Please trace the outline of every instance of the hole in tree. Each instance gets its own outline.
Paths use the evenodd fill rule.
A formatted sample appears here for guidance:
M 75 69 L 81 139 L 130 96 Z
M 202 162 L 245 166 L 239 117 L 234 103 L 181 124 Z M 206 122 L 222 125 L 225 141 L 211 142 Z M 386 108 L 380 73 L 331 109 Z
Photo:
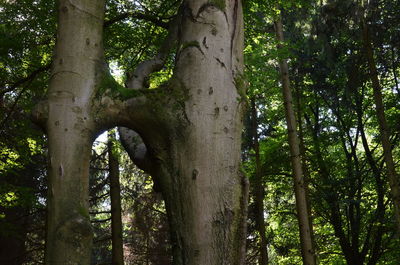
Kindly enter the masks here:
M 119 141 L 120 137 L 116 128 L 102 133 L 94 142 L 92 149 L 92 155 L 90 163 L 90 217 L 94 232 L 91 264 L 112 264 L 113 242 L 112 230 L 122 232 L 122 249 L 124 264 L 147 264 L 151 265 L 172 264 L 171 250 L 168 224 L 164 201 L 160 193 L 154 191 L 151 177 L 135 166 Z M 118 203 L 121 208 L 121 215 L 122 227 L 118 225 L 112 227 L 112 215 L 118 215 Z M 115 185 L 115 167 L 119 176 L 120 196 L 120 204 L 116 198 Z M 111 149 L 112 156 L 108 154 Z

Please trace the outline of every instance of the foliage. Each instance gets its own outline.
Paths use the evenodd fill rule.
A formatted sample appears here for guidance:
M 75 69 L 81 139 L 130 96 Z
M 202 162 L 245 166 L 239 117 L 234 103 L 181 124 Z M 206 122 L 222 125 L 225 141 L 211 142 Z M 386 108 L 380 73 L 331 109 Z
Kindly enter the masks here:
M 120 172 L 122 214 L 124 243 L 124 259 L 126 264 L 168 264 L 171 262 L 167 220 L 164 205 L 160 194 L 155 193 L 152 188 L 153 184 L 149 176 L 137 169 L 130 160 L 128 156 L 117 141 L 114 144 L 114 152 L 116 152 L 121 165 Z M 111 215 L 109 189 L 109 182 L 107 154 L 108 150 L 104 142 L 95 142 L 91 164 L 91 211 L 91 219 L 95 233 L 94 246 L 92 253 L 92 264 L 111 262 L 111 242 L 110 219 Z
M 361 33 L 361 20 L 365 18 L 371 30 L 376 62 L 384 96 L 385 114 L 390 128 L 393 153 L 398 170 L 400 155 L 399 139 L 400 127 L 400 58 L 399 1 L 369 1 L 369 5 L 360 6 L 359 1 L 332 0 L 322 1 L 291 0 L 286 1 L 245 0 L 244 4 L 246 37 L 244 50 L 246 63 L 245 76 L 239 78 L 248 84 L 247 96 L 255 101 L 263 176 L 265 215 L 270 264 L 300 264 L 301 258 L 283 106 L 281 95 L 277 59 L 288 58 L 290 75 L 303 151 L 303 163 L 308 182 L 317 254 L 320 264 L 357 264 L 350 260 L 350 253 L 358 257 L 359 264 L 397 264 L 400 257 L 399 240 L 395 238 L 393 214 L 380 141 L 380 134 L 373 102 L 373 93 Z M 34 105 L 44 98 L 47 88 L 52 52 L 55 42 L 56 14 L 53 1 L 12 0 L 0 0 L 0 246 L 10 246 L 0 253 L 0 264 L 10 248 L 25 264 L 38 264 L 43 260 L 46 180 L 46 142 L 40 129 L 30 122 L 29 117 Z M 167 32 L 165 27 L 176 15 L 181 1 L 144 0 L 140 1 L 108 0 L 104 30 L 105 58 L 121 90 L 130 73 L 142 61 L 155 56 Z M 168 264 L 170 247 L 164 207 L 159 195 L 152 191 L 150 178 L 134 167 L 117 143 L 120 163 L 126 264 Z M 95 235 L 92 264 L 109 262 L 111 257 L 109 191 L 106 147 L 99 143 L 94 145 L 91 167 L 90 191 L 91 218 Z M 243 168 L 252 183 L 255 173 L 255 157 L 250 129 L 252 119 L 246 115 L 243 139 Z M 249 205 L 247 264 L 257 264 L 259 242 L 254 219 L 254 200 Z M 151 75 L 149 82 L 150 90 L 162 86 L 173 73 L 173 53 L 162 70 Z M 286 41 L 278 50 L 273 24 L 278 14 L 282 15 Z M 225 9 L 219 0 L 213 4 Z

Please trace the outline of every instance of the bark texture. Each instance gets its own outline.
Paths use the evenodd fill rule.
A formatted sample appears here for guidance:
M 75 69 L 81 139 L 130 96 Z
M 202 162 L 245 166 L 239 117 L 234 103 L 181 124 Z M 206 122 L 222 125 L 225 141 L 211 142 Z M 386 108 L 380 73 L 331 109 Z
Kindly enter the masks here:
M 306 184 L 304 180 L 303 171 L 301 160 L 298 135 L 297 134 L 295 114 L 293 108 L 292 96 L 290 88 L 288 65 L 285 59 L 280 59 L 279 64 L 281 73 L 282 85 L 282 90 L 284 101 L 288 135 L 292 167 L 294 183 L 295 196 L 296 200 L 297 216 L 299 225 L 301 246 L 302 251 L 303 263 L 309 265 L 316 264 L 315 250 L 313 245 L 311 223 L 309 216 L 309 209 Z M 280 43 L 284 42 L 282 22 L 280 18 L 275 22 L 275 26 L 277 38 Z M 278 49 L 281 48 L 281 44 L 278 44 Z

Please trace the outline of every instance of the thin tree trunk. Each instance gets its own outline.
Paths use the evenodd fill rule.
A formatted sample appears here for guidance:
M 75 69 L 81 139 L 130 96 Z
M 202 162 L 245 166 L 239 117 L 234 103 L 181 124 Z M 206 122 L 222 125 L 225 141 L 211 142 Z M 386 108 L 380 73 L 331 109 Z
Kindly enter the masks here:
M 298 223 L 299 225 L 303 264 L 309 265 L 312 264 L 316 264 L 315 252 L 312 239 L 312 231 L 310 230 L 311 224 L 309 216 L 309 206 L 307 202 L 307 194 L 304 180 L 299 147 L 299 141 L 297 133 L 295 116 L 292 103 L 292 97 L 289 78 L 288 67 L 287 63 L 285 59 L 280 59 L 279 63 L 282 81 L 282 91 L 284 99 L 288 136 L 291 158 L 294 182 Z M 282 23 L 280 17 L 275 23 L 277 39 L 280 43 L 277 45 L 279 50 L 281 48 L 281 44 L 284 41 Z
M 309 188 L 310 178 L 310 173 L 308 167 L 307 168 L 306 147 L 304 141 L 303 119 L 302 104 L 302 94 L 301 90 L 297 84 L 296 89 L 296 98 L 297 116 L 297 120 L 299 131 L 298 130 L 299 140 L 299 147 L 301 159 L 301 162 L 303 170 L 303 174 L 305 186 L 306 198 L 307 198 L 308 212 L 310 223 L 310 229 L 312 238 L 313 246 L 315 245 L 315 241 L 313 229 L 313 219 L 311 209 L 312 208 L 311 203 L 310 192 Z
M 262 179 L 261 166 L 259 144 L 258 137 L 258 133 L 257 112 L 254 97 L 251 101 L 251 110 L 252 130 L 253 146 L 255 154 L 255 169 L 254 190 L 254 194 L 256 222 L 257 229 L 259 233 L 260 238 L 259 247 L 260 252 L 259 261 L 259 265 L 268 265 L 268 254 L 266 232 L 266 227 L 264 217 L 264 188 Z
M 390 133 L 385 116 L 382 95 L 382 89 L 380 84 L 374 56 L 373 49 L 368 26 L 365 20 L 363 23 L 363 40 L 369 69 L 370 73 L 370 77 L 372 82 L 374 99 L 379 127 L 381 141 L 383 149 L 384 160 L 387 168 L 387 176 L 391 191 L 391 195 L 393 202 L 397 236 L 400 236 L 400 184 L 399 177 L 397 174 L 392 154 L 392 150 L 390 140 Z
M 121 214 L 121 202 L 120 191 L 119 168 L 119 163 L 118 158 L 115 153 L 113 145 L 113 141 L 115 141 L 115 133 L 110 132 L 108 142 L 109 168 L 110 193 L 111 203 L 111 221 L 112 243 L 112 265 L 124 265 L 123 252 L 123 239 L 122 232 L 123 230 Z
M 391 52 L 392 68 L 393 76 L 395 83 L 395 87 L 398 94 L 399 96 L 400 94 L 400 89 L 399 82 L 397 74 L 397 70 L 395 62 L 395 50 L 393 46 L 391 48 Z

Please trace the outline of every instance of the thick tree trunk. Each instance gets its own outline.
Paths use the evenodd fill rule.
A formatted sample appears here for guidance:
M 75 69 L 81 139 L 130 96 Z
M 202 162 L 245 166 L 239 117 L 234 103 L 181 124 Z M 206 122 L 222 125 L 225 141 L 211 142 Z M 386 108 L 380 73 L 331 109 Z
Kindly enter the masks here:
M 251 101 L 251 112 L 252 128 L 251 126 L 253 142 L 253 147 L 255 154 L 255 165 L 254 188 L 253 186 L 254 195 L 256 222 L 256 226 L 259 233 L 260 240 L 259 245 L 260 256 L 259 257 L 259 265 L 268 265 L 268 254 L 266 233 L 266 229 L 264 217 L 264 188 L 262 179 L 261 166 L 260 154 L 258 137 L 258 133 L 257 112 L 254 97 Z
M 58 4 L 58 22 L 57 43 L 55 48 L 51 79 L 49 88 L 48 101 L 39 106 L 35 114 L 37 121 L 42 123 L 48 133 L 49 153 L 49 169 L 48 176 L 49 180 L 48 197 L 48 213 L 45 264 L 90 264 L 92 233 L 88 210 L 89 205 L 88 200 L 89 161 L 95 126 L 94 118 L 91 112 L 91 104 L 95 89 L 100 77 L 98 64 L 102 57 L 102 36 L 104 5 L 104 1 L 100 0 L 95 1 L 91 0 L 76 1 L 60 0 Z
M 108 145 L 109 167 L 110 194 L 111 204 L 111 221 L 112 243 L 112 265 L 124 265 L 123 252 L 123 237 L 122 233 L 123 229 L 121 214 L 121 200 L 120 191 L 119 168 L 119 163 L 118 158 L 114 152 L 113 141 L 115 141 L 115 133 L 109 133 Z
M 192 0 L 185 3 L 180 31 L 181 35 L 179 40 L 180 46 L 175 72 L 175 79 L 187 93 L 184 111 L 184 127 L 180 126 L 172 128 L 168 154 L 165 158 L 165 174 L 164 178 L 168 178 L 168 185 L 163 185 L 164 194 L 169 215 L 174 244 L 174 264 L 208 265 L 221 264 L 242 264 L 244 257 L 243 245 L 245 236 L 244 225 L 247 202 L 247 184 L 240 170 L 240 161 L 242 118 L 242 100 L 241 95 L 243 87 L 242 72 L 242 41 L 241 8 L 240 1 L 206 1 Z
M 288 68 L 286 60 L 280 59 L 279 63 L 282 80 L 282 89 L 286 115 L 287 127 L 293 173 L 295 194 L 296 200 L 297 216 L 299 225 L 303 264 L 316 264 L 316 259 L 312 236 L 311 224 L 309 216 L 309 208 L 306 189 L 304 180 L 299 147 L 299 141 L 297 133 L 295 116 L 293 108 L 292 97 L 290 87 Z M 279 42 L 284 42 L 282 24 L 279 18 L 275 23 L 277 38 Z M 281 48 L 281 44 L 278 44 L 278 48 Z
M 382 89 L 380 84 L 373 51 L 369 30 L 367 23 L 364 20 L 363 27 L 363 39 L 371 80 L 372 82 L 374 99 L 379 127 L 381 141 L 383 149 L 384 160 L 387 168 L 387 176 L 391 191 L 391 195 L 393 202 L 397 236 L 400 236 L 400 182 L 399 177 L 396 171 L 395 165 L 392 154 L 392 149 L 390 141 L 390 132 L 387 123 L 384 111 L 384 107 L 382 97 Z
M 137 130 L 147 150 L 143 150 L 141 142 L 134 144 L 130 153 L 143 169 L 150 173 L 158 182 L 164 197 L 169 218 L 174 260 L 175 265 L 192 264 L 242 264 L 244 259 L 245 233 L 245 220 L 247 212 L 248 183 L 246 179 L 240 171 L 240 160 L 243 94 L 245 87 L 242 75 L 243 60 L 242 55 L 243 35 L 241 1 L 209 1 L 187 0 L 183 4 L 178 22 L 178 48 L 173 76 L 166 87 L 167 93 L 157 100 L 151 108 L 151 115 L 147 119 L 147 126 L 135 126 L 130 124 L 126 126 Z M 128 82 L 131 89 L 137 87 L 134 82 Z M 136 139 L 129 136 L 125 139 Z M 156 60 L 149 60 L 155 64 Z

